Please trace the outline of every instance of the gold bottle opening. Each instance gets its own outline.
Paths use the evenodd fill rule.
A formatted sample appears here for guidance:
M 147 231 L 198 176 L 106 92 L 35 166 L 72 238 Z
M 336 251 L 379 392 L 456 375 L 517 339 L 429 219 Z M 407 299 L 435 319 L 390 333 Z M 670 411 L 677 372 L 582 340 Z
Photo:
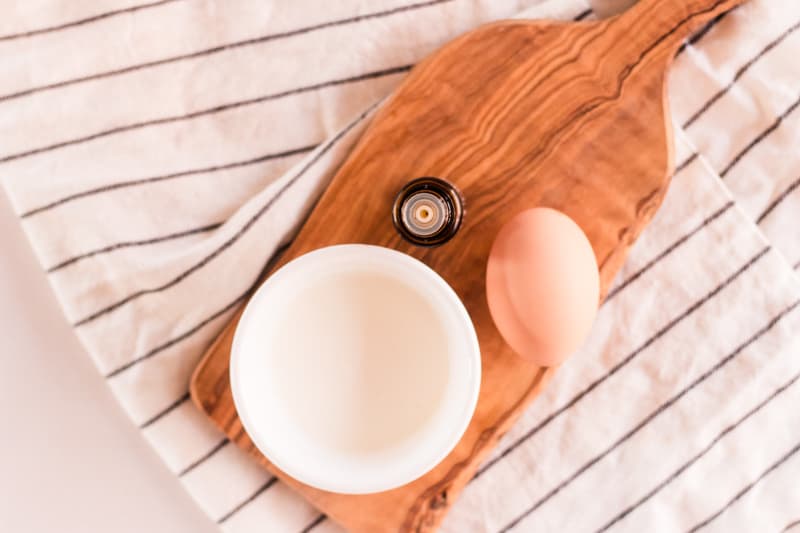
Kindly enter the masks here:
M 433 246 L 442 244 L 451 238 L 457 231 L 460 225 L 463 212 L 461 197 L 453 185 L 441 179 L 433 177 L 422 177 L 411 181 L 403 187 L 395 199 L 392 216 L 394 225 L 403 238 L 415 244 L 423 246 Z

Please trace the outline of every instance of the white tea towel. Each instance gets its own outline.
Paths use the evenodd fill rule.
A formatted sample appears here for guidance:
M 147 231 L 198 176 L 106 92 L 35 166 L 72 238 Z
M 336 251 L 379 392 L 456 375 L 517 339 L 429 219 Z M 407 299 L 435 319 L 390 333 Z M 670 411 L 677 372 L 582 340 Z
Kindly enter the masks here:
M 413 64 L 451 38 L 483 22 L 511 16 L 583 19 L 592 16 L 584 0 L 472 0 L 297 2 L 165 0 L 133 5 L 116 0 L 90 3 L 43 0 L 6 7 L 0 25 L 0 177 L 69 320 L 131 418 L 212 519 L 228 532 L 334 531 L 338 528 L 233 446 L 188 402 L 187 381 L 195 364 L 281 244 L 287 242 L 368 121 L 374 104 L 394 89 Z M 678 170 L 662 210 L 635 248 L 602 309 L 589 342 L 565 366 L 484 465 L 444 523 L 445 531 L 781 531 L 800 517 L 800 383 L 800 282 L 790 266 L 800 259 L 800 156 L 797 152 L 800 36 L 800 3 L 790 0 L 753 0 L 700 32 L 675 60 L 670 91 L 678 141 Z

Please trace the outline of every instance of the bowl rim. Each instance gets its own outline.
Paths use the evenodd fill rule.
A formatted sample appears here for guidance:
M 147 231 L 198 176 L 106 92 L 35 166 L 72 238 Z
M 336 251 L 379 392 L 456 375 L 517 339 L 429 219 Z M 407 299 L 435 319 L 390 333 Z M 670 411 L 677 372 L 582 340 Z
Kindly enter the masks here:
M 229 376 L 234 405 L 243 427 L 259 451 L 278 469 L 290 477 L 314 488 L 332 492 L 350 494 L 365 494 L 389 490 L 406 484 L 420 477 L 432 469 L 448 455 L 461 439 L 473 417 L 480 391 L 481 377 L 481 361 L 480 348 L 474 326 L 464 304 L 452 288 L 439 274 L 419 260 L 407 254 L 381 246 L 362 244 L 340 244 L 317 249 L 297 257 L 282 266 L 265 280 L 249 300 L 234 332 L 229 369 Z M 446 419 L 453 423 L 437 432 L 447 432 L 446 440 L 441 448 L 427 450 L 419 444 L 416 462 L 398 460 L 390 475 L 372 478 L 363 471 L 343 479 L 336 479 L 305 468 L 303 457 L 298 454 L 288 461 L 284 450 L 276 453 L 275 438 L 269 438 L 265 431 L 261 431 L 244 399 L 241 381 L 241 359 L 245 357 L 242 346 L 256 309 L 264 305 L 265 296 L 289 276 L 303 270 L 320 269 L 324 263 L 339 261 L 349 256 L 357 260 L 366 257 L 376 260 L 375 264 L 391 262 L 403 266 L 404 276 L 412 287 L 415 280 L 425 282 L 427 287 L 433 287 L 446 302 L 436 307 L 436 313 L 449 313 L 466 335 L 465 344 L 468 348 L 467 353 L 458 353 L 456 357 L 465 358 L 459 364 L 465 367 L 469 389 L 464 391 L 469 401 L 456 412 L 448 412 Z M 463 332 L 449 332 L 454 336 Z

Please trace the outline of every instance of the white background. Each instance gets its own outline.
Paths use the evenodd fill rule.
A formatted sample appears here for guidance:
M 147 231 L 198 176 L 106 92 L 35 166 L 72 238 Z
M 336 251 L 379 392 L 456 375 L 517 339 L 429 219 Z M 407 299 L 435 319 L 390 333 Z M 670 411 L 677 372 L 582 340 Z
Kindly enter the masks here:
M 120 407 L 67 323 L 33 254 L 6 197 L 0 190 L 0 433 L 0 531 L 12 533 L 210 533 L 220 531 L 196 506 L 177 480 L 161 462 Z

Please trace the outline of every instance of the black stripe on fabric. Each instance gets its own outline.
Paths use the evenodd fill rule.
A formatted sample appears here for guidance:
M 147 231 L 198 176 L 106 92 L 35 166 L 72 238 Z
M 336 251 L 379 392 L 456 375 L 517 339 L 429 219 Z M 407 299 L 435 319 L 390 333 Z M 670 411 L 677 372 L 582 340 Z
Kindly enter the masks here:
M 160 182 L 194 175 L 218 172 L 261 163 L 276 159 L 280 159 L 310 152 L 317 147 L 319 143 L 288 150 L 266 154 L 254 158 L 200 168 L 187 170 L 145 178 L 124 181 L 98 187 L 69 195 L 21 214 L 20 218 L 27 218 L 73 201 L 94 195 L 125 188 Z
M 784 200 L 795 190 L 800 186 L 800 178 L 798 178 L 771 203 L 765 209 L 757 218 L 756 223 L 759 224 Z
M 4 163 L 95 140 L 104 137 L 142 128 L 189 120 L 202 116 L 227 111 L 235 108 L 257 104 L 285 97 L 330 87 L 408 72 L 415 65 L 406 65 L 372 72 L 351 77 L 333 80 L 254 98 L 220 105 L 186 114 L 167 117 L 115 127 L 88 135 L 17 153 L 0 156 L 0 163 Z
M 222 524 L 243 508 L 254 500 L 260 495 L 267 490 L 277 482 L 277 478 L 273 477 L 260 487 L 249 497 L 240 503 L 227 513 L 217 520 L 217 524 Z
M 276 263 L 291 244 L 290 242 L 277 248 L 263 269 L 256 278 L 255 282 L 249 287 L 247 291 L 220 310 L 214 313 L 210 317 L 205 319 L 185 333 L 149 351 L 146 356 L 151 357 L 168 347 L 175 345 L 190 336 L 212 320 L 223 314 L 245 299 L 256 287 L 267 273 Z M 182 470 L 178 475 L 182 476 L 199 466 L 212 457 L 227 444 L 229 440 L 226 436 L 220 443 L 216 445 L 204 455 Z M 140 426 L 143 429 L 165 416 L 191 397 L 187 392 L 175 402 Z M 142 356 L 116 370 L 111 374 L 117 374 L 133 366 L 147 357 Z
M 248 39 L 197 51 L 102 72 L 40 86 L 0 96 L 0 102 L 81 83 L 102 79 L 145 69 L 181 61 L 195 59 L 224 52 L 234 49 L 273 41 L 309 33 L 329 28 L 357 23 L 369 20 L 382 18 L 401 13 L 450 2 L 455 0 L 431 0 L 376 12 L 340 19 L 278 33 L 269 34 L 259 37 Z
M 139 290 L 122 299 L 95 312 L 76 322 L 73 326 L 78 327 L 86 324 L 125 305 L 131 301 L 148 294 L 157 293 L 167 289 L 179 283 L 210 262 L 224 251 L 229 248 L 251 228 L 292 185 L 296 182 L 341 139 L 368 116 L 378 104 L 374 104 L 324 145 L 309 162 L 304 165 L 296 175 L 289 180 L 231 237 L 197 263 L 162 285 L 148 289 Z
M 6 41 L 24 38 L 54 32 L 87 24 L 120 15 L 127 14 L 175 2 L 180 0 L 161 0 L 148 3 L 132 6 L 111 11 L 64 23 L 48 27 L 0 36 L 0 41 Z
M 713 19 L 702 28 L 687 39 L 679 48 L 676 54 L 677 56 L 684 52 L 688 45 L 694 45 L 698 42 L 715 26 L 730 13 L 736 10 L 740 6 L 736 6 L 728 11 L 724 12 Z
M 117 243 L 90 251 L 73 257 L 63 261 L 47 269 L 47 273 L 52 273 L 85 259 L 117 250 L 127 248 L 154 244 L 198 234 L 211 232 L 219 228 L 223 223 L 216 223 L 195 228 L 158 237 L 134 241 L 126 241 Z
M 732 161 L 720 172 L 720 177 L 725 178 L 729 171 L 741 161 L 743 157 L 762 141 L 777 129 L 783 121 L 797 109 L 800 104 L 800 97 L 766 129 L 734 157 Z
M 173 411 L 185 402 L 189 400 L 190 396 L 188 392 L 182 396 L 147 420 L 141 423 L 139 426 L 140 429 L 144 429 L 150 426 L 159 420 L 166 415 Z
M 190 394 L 187 392 L 171 404 L 140 425 L 140 429 L 144 429 L 162 418 L 190 399 Z M 253 291 L 266 274 L 277 262 L 285 251 L 287 250 L 291 243 L 290 242 L 279 247 L 256 278 L 256 280 L 248 290 Z M 161 347 L 150 351 L 160 350 L 173 345 L 183 340 L 193 333 L 199 330 L 209 319 L 205 319 L 201 324 L 192 328 L 188 334 L 183 334 L 161 345 Z M 223 313 L 228 306 L 215 313 L 211 316 L 217 316 Z M 213 342 L 213 341 L 204 349 L 204 353 Z M 152 352 L 151 356 L 156 354 Z
M 565 404 L 548 415 L 539 423 L 515 441 L 499 455 L 482 466 L 477 472 L 473 480 L 479 477 L 554 420 L 579 402 L 596 388 L 623 368 L 654 343 L 661 338 L 677 325 L 692 314 L 703 305 L 715 297 L 751 267 L 769 251 L 771 247 L 767 246 L 760 251 L 734 273 L 701 298 L 695 301 L 687 308 L 661 328 L 638 347 L 616 364 L 603 375 L 592 382 Z
M 605 450 L 586 463 L 570 476 L 547 493 L 523 513 L 500 531 L 508 531 L 534 512 L 576 479 L 585 473 L 650 423 L 654 419 L 671 407 L 697 386 L 703 382 L 736 357 L 745 349 L 751 345 L 769 331 L 787 314 L 797 307 L 800 302 L 796 302 L 788 308 L 783 311 L 729 354 L 679 392 L 657 408 Z
M 659 254 L 647 263 L 640 269 L 630 276 L 606 296 L 605 303 L 610 300 L 629 285 L 638 279 L 651 268 L 692 237 L 709 225 L 735 205 L 735 202 L 729 201 L 719 209 L 703 220 L 700 224 L 684 235 L 675 241 Z
M 309 533 L 325 520 L 326 516 L 327 515 L 321 514 L 299 532 L 300 533 Z
M 210 450 L 202 456 L 187 466 L 177 474 L 179 478 L 183 476 L 190 472 L 198 466 L 210 458 L 223 448 L 230 442 L 228 438 L 225 437 Z
M 676 167 L 673 173 L 673 177 L 678 174 L 682 172 L 683 170 L 689 166 L 699 158 L 699 153 L 695 152 L 683 162 Z
M 780 533 L 785 533 L 798 526 L 800 526 L 800 519 L 798 519 L 788 524 L 782 529 Z
M 580 13 L 576 16 L 573 19 L 574 22 L 582 21 L 588 17 L 593 13 L 593 9 L 589 8 Z
M 712 12 L 724 3 L 726 0 L 717 0 L 712 4 L 708 5 L 705 9 L 689 14 L 680 19 L 676 24 L 667 31 L 661 35 L 641 52 L 636 60 L 631 64 L 627 65 L 621 74 L 618 81 L 617 96 L 622 89 L 622 86 L 633 70 L 643 61 L 646 56 L 662 43 L 677 32 L 680 27 L 699 16 Z
M 273 268 L 277 261 L 288 248 L 291 243 L 288 243 L 277 248 L 268 262 L 256 278 L 254 283 L 243 293 L 231 302 L 185 332 L 150 350 L 145 354 L 119 367 L 104 377 L 108 379 L 134 366 L 140 362 L 156 355 L 164 350 L 181 342 L 195 333 L 207 324 L 232 309 L 245 300 L 250 293 L 254 291 L 264 278 L 267 272 Z
M 778 37 L 769 43 L 751 59 L 739 68 L 730 82 L 716 93 L 682 125 L 684 129 L 688 128 L 732 88 L 735 84 L 758 60 L 788 37 L 800 27 L 800 22 L 798 22 Z
M 246 292 L 240 295 L 234 300 L 219 310 L 210 315 L 188 330 L 181 334 L 153 348 L 144 354 L 116 368 L 105 375 L 105 379 L 111 379 L 139 363 L 156 355 L 164 350 L 177 344 L 183 340 L 189 337 L 208 324 L 226 313 L 230 311 L 243 302 L 252 289 L 250 287 Z
M 147 184 L 198 174 L 208 173 L 226 170 L 264 162 L 273 159 L 288 157 L 308 152 L 316 148 L 318 144 L 305 146 L 281 152 L 267 154 L 251 159 L 218 165 L 196 169 L 187 170 L 154 177 L 125 181 L 91 189 L 70 195 L 25 212 L 19 215 L 22 218 L 27 218 L 78 199 L 123 188 Z M 587 10 L 577 16 L 574 20 L 581 21 L 593 11 Z
M 117 374 L 133 366 L 148 357 L 152 357 L 159 352 L 184 340 L 208 323 L 231 309 L 244 300 L 255 288 L 260 282 L 264 276 L 275 264 L 280 257 L 289 247 L 289 243 L 278 248 L 257 278 L 255 283 L 250 286 L 246 292 L 221 309 L 199 323 L 188 331 L 153 349 L 143 356 L 115 370 L 112 374 Z M 177 476 L 183 476 L 212 457 L 228 443 L 230 439 L 226 437 L 204 455 L 182 470 Z M 143 429 L 164 416 L 189 399 L 191 395 L 187 393 L 139 427 Z
M 603 533 L 625 518 L 632 512 L 652 498 L 655 495 L 681 475 L 714 447 L 719 441 L 767 405 L 774 399 L 797 382 L 800 377 L 799 373 L 790 380 L 778 388 L 744 415 L 733 423 L 725 427 L 709 444 L 642 497 L 619 513 L 614 518 L 599 529 L 595 533 Z
M 182 115 L 177 115 L 129 124 L 105 130 L 92 134 L 21 152 L 4 156 L 0 160 L 0 164 L 74 145 L 138 129 L 189 120 L 238 108 L 253 105 L 294 95 L 347 84 L 408 72 L 414 65 L 404 65 L 343 78 L 331 80 L 250 99 L 242 100 L 196 111 Z
M 694 45 L 698 42 L 715 26 L 722 20 L 727 16 L 737 10 L 740 6 L 738 5 L 733 7 L 733 8 L 718 15 L 697 32 L 690 36 L 687 42 L 691 45 Z
M 754 480 L 748 484 L 741 490 L 719 510 L 700 523 L 691 528 L 688 533 L 693 533 L 701 529 L 709 524 L 727 510 L 752 489 L 756 485 L 768 475 L 777 469 L 787 461 L 800 450 L 800 441 L 795 446 L 788 451 L 771 465 Z

